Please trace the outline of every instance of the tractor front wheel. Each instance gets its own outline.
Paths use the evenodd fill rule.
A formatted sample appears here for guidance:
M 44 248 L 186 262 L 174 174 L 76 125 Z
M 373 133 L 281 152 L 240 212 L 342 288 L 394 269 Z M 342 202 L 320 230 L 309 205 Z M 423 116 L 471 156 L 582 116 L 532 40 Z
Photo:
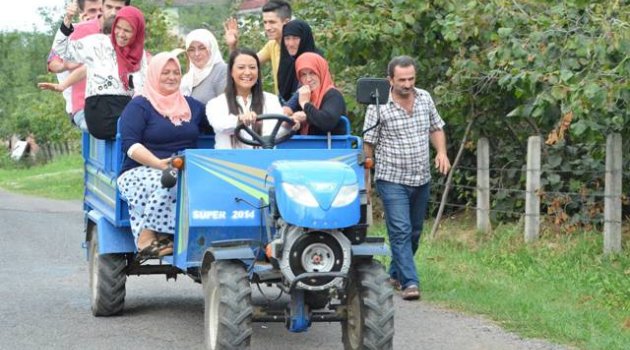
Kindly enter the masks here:
M 346 298 L 347 319 L 342 322 L 342 338 L 345 350 L 357 350 L 361 349 L 378 350 L 393 350 L 394 320 L 393 289 L 387 281 L 388 277 L 383 268 L 379 263 L 372 261 L 367 262 L 360 262 L 352 267 L 350 278 L 346 292 Z
M 239 261 L 214 261 L 203 281 L 205 301 L 204 306 L 204 328 L 206 349 L 212 350 L 235 349 L 249 349 L 252 332 L 251 322 L 253 311 L 251 300 L 251 290 L 246 269 Z

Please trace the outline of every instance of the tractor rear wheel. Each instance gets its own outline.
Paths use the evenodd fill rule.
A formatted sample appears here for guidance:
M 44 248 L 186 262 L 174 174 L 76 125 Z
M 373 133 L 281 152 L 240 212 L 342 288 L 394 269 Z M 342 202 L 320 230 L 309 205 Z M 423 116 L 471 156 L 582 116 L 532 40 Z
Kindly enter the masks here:
M 100 254 L 98 243 L 98 229 L 96 225 L 92 225 L 91 236 L 89 243 L 89 283 L 91 291 L 91 309 L 94 316 L 109 316 L 122 314 L 126 292 L 125 285 L 127 277 L 126 273 L 127 261 L 125 254 Z
M 253 311 L 251 300 L 251 289 L 246 268 L 238 261 L 214 261 L 203 281 L 205 301 L 204 306 L 204 329 L 206 349 L 214 350 L 233 349 L 249 349 L 252 332 L 251 322 Z
M 351 270 L 350 278 L 346 292 L 347 320 L 342 322 L 342 338 L 345 350 L 367 349 L 372 350 L 393 350 L 394 320 L 393 289 L 387 281 L 388 277 L 381 264 L 373 261 L 358 262 Z

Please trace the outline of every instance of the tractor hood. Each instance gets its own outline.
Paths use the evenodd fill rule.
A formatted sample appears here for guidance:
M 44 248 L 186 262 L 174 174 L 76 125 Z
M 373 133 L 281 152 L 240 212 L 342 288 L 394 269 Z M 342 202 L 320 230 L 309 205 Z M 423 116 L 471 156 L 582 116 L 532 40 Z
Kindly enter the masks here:
M 357 224 L 360 218 L 359 183 L 355 171 L 345 163 L 334 161 L 275 161 L 269 169 L 269 174 L 273 179 L 276 202 L 280 213 L 284 220 L 294 225 L 310 228 L 323 229 L 329 229 L 349 227 Z

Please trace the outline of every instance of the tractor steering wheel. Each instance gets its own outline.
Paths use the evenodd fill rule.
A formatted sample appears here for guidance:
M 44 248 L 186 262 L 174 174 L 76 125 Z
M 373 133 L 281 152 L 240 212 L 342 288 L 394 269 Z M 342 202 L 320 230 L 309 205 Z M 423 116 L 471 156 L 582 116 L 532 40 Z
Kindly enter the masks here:
M 264 149 L 272 149 L 276 145 L 286 141 L 294 135 L 296 131 L 292 130 L 287 134 L 278 138 L 276 137 L 279 131 L 280 127 L 284 122 L 288 123 L 292 128 L 295 124 L 294 120 L 282 114 L 264 114 L 257 116 L 256 121 L 257 122 L 265 120 L 277 120 L 270 135 L 263 136 L 254 131 L 252 128 L 244 124 L 239 124 L 234 131 L 234 134 L 237 140 L 243 143 L 251 146 L 260 147 Z M 252 139 L 244 139 L 239 132 L 244 131 L 252 137 Z

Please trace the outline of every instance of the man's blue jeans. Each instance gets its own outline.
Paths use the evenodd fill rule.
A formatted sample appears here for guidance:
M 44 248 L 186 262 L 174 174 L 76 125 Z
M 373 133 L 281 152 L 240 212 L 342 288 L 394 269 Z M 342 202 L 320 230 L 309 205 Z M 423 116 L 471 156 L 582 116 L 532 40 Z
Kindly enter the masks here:
M 414 256 L 418 248 L 429 197 L 430 183 L 415 187 L 385 181 L 377 179 L 376 184 L 379 195 L 383 203 L 386 222 L 392 255 L 392 260 L 389 271 L 391 278 L 399 280 L 403 289 L 412 285 L 419 286 L 419 278 L 415 267 Z

